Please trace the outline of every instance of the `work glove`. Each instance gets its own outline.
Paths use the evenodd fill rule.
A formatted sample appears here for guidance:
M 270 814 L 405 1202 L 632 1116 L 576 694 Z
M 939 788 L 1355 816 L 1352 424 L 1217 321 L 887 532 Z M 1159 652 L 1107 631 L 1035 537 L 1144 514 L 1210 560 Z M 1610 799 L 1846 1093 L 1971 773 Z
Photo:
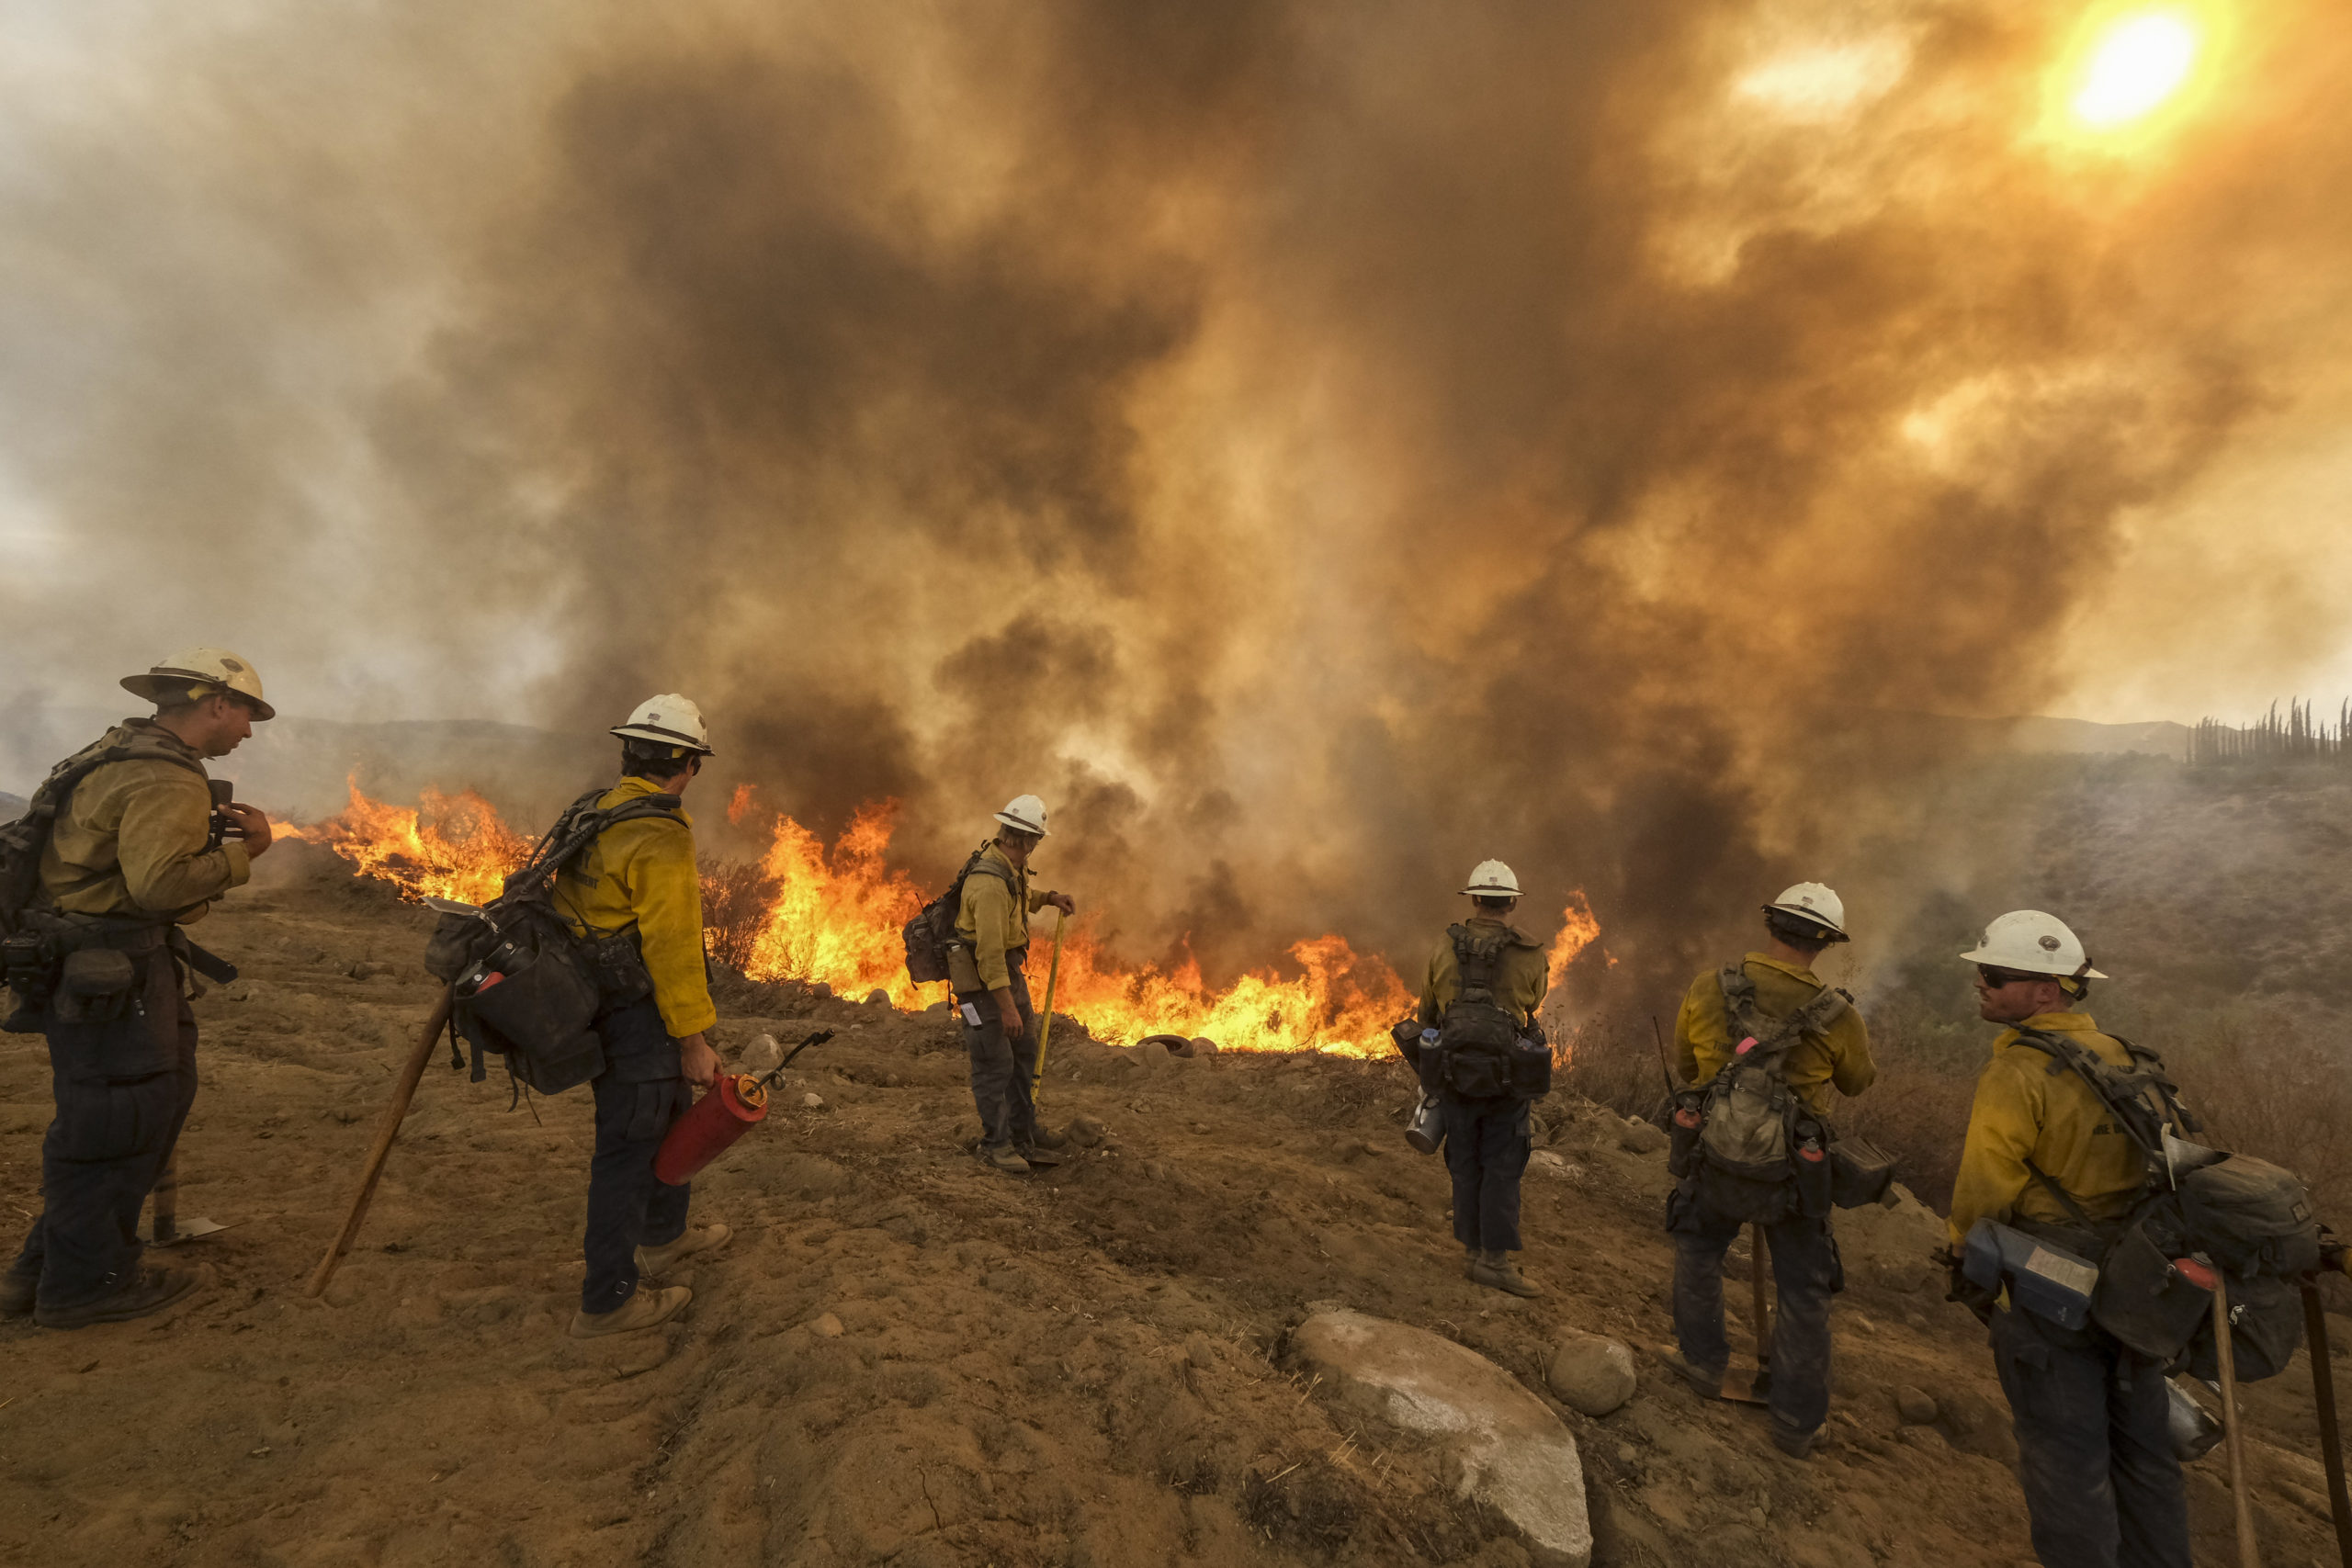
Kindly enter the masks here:
M 1966 1276 L 1961 1258 L 1948 1247 L 1933 1254 L 1933 1260 L 1946 1269 L 1948 1277 L 1947 1301 L 1958 1303 L 1967 1308 L 1983 1324 L 1989 1327 L 2000 1299 L 1998 1288 L 1988 1289 L 1976 1283 Z

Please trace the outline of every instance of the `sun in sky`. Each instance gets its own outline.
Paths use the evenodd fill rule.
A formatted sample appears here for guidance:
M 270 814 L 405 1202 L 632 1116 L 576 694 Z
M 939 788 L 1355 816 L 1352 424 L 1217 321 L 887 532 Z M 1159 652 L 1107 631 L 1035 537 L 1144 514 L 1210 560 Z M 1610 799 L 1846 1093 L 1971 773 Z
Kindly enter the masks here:
M 2132 12 L 2110 24 L 2091 46 L 2072 106 L 2075 116 L 2089 128 L 2102 129 L 2124 125 L 2148 115 L 2175 96 L 2190 77 L 2204 41 L 2196 19 L 2180 11 L 2168 9 Z

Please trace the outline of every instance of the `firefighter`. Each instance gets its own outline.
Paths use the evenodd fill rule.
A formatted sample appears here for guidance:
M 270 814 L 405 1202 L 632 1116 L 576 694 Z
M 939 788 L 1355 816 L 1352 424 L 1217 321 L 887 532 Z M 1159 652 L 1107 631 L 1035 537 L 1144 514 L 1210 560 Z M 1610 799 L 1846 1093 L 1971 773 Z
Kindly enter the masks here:
M 1404 1041 L 1408 1057 L 1437 1097 L 1452 1188 L 1454 1235 L 1465 1249 L 1466 1276 L 1475 1282 L 1524 1298 L 1543 1292 L 1519 1270 L 1510 1254 L 1521 1249 L 1521 1183 L 1531 1155 L 1530 1100 L 1512 1091 L 1501 1044 L 1512 1037 L 1541 1042 L 1542 1031 L 1535 1015 L 1548 989 L 1548 960 L 1535 942 L 1507 922 L 1520 899 L 1520 885 L 1509 865 L 1491 859 L 1477 864 L 1463 892 L 1474 901 L 1469 919 L 1450 928 L 1432 953 L 1416 1019 L 1422 1028 L 1419 1042 Z M 1476 1027 L 1489 1022 L 1496 1039 L 1484 1038 Z
M 999 828 L 966 874 L 957 910 L 954 983 L 967 1043 L 972 1091 L 983 1131 L 977 1153 L 989 1168 L 1012 1176 L 1060 1163 L 1064 1135 L 1037 1127 L 1033 1092 L 1038 1065 L 1036 1020 L 1024 973 L 1030 916 L 1050 906 L 1069 916 L 1076 908 L 1069 895 L 1031 891 L 1028 866 L 1030 855 L 1047 834 L 1046 808 L 1037 795 L 1023 794 L 994 816 Z
M 1963 961 L 1973 964 L 1980 1018 L 2004 1028 L 1979 1078 L 1951 1203 L 1950 1232 L 1955 1252 L 1979 1218 L 1991 1217 L 2083 1258 L 2099 1258 L 2107 1223 L 2121 1218 L 2143 1188 L 2148 1166 L 2140 1147 L 2080 1076 L 2052 1070 L 2053 1059 L 2020 1035 L 2020 1029 L 2064 1035 L 2116 1067 L 2132 1065 L 2123 1043 L 2098 1031 L 2085 1005 L 2090 980 L 2102 979 L 2075 932 L 2047 912 L 2019 909 L 1997 918 Z M 1962 1277 L 1952 1257 L 1952 1293 L 1987 1322 L 1996 1373 L 2011 1406 L 2034 1551 L 2048 1568 L 2188 1568 L 2191 1561 L 2183 1474 L 2167 1432 L 2168 1398 L 2163 1367 L 2136 1359 L 2094 1324 L 2070 1330 L 1981 1290 Z
M 687 1257 L 724 1245 L 732 1233 L 723 1223 L 688 1228 L 690 1185 L 664 1185 L 654 1177 L 654 1160 L 670 1125 L 693 1104 L 692 1086 L 708 1087 L 718 1066 L 705 1033 L 717 1021 L 705 966 L 700 886 L 691 822 L 678 801 L 712 752 L 703 715 L 687 698 L 669 693 L 649 699 L 611 733 L 622 741 L 620 780 L 594 802 L 604 811 L 649 799 L 672 809 L 610 826 L 557 880 L 553 901 L 576 932 L 592 941 L 632 937 L 642 976 L 605 994 L 635 998 L 609 1003 L 594 1022 L 605 1055 L 604 1070 L 592 1080 L 595 1129 L 583 1243 L 586 1270 L 570 1335 L 582 1338 L 652 1327 L 672 1318 L 692 1300 L 685 1285 L 639 1291 L 640 1280 L 662 1277 Z
M 1792 1164 L 1786 1178 L 1747 1182 L 1710 1167 L 1701 1151 L 1668 1199 L 1668 1226 L 1676 1246 L 1673 1311 L 1684 1376 L 1704 1398 L 1718 1397 L 1730 1361 L 1723 1305 L 1722 1260 L 1744 1223 L 1761 1224 L 1776 1292 L 1769 1402 L 1771 1441 L 1792 1459 L 1807 1458 L 1826 1415 L 1829 1398 L 1831 1297 L 1843 1287 L 1842 1269 L 1826 1211 L 1807 1214 Z M 1794 885 L 1763 908 L 1766 942 L 1736 965 L 1702 974 L 1690 985 L 1677 1014 L 1676 1045 L 1680 1076 L 1697 1089 L 1712 1084 L 1747 1037 L 1792 1039 L 1771 1069 L 1794 1100 L 1796 1131 L 1812 1126 L 1816 1156 L 1826 1144 L 1832 1088 L 1848 1097 L 1862 1094 L 1876 1078 L 1864 1023 L 1849 998 L 1817 979 L 1811 965 L 1830 945 L 1849 941 L 1841 899 L 1818 882 Z M 1695 1122 L 1696 1108 L 1687 1103 L 1679 1115 Z
M 266 817 L 243 804 L 216 806 L 205 762 L 228 755 L 274 714 L 253 666 L 234 654 L 209 648 L 187 650 L 119 684 L 157 707 L 153 718 L 130 718 L 53 771 L 33 803 L 55 807 L 53 822 L 38 851 L 38 882 L 10 946 L 9 981 L 23 1000 L 8 1028 L 48 1036 L 55 1112 L 42 1144 L 43 1209 L 0 1283 L 0 1312 L 57 1329 L 125 1321 L 162 1311 L 209 1282 L 209 1267 L 143 1267 L 136 1226 L 142 1203 L 164 1168 L 198 1090 L 190 971 L 224 980 L 236 972 L 189 942 L 185 932 L 228 889 L 243 885 L 272 840 Z

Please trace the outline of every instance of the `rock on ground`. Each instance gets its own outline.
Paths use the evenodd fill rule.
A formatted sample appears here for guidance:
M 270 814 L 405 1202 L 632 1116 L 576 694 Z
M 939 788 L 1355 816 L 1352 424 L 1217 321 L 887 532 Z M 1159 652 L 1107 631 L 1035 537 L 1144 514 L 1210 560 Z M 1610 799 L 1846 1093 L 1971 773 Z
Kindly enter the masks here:
M 1345 1309 L 1326 1309 L 1308 1317 L 1292 1336 L 1292 1350 L 1343 1403 L 1445 1448 L 1460 1477 L 1457 1494 L 1493 1509 L 1520 1533 L 1532 1561 L 1543 1568 L 1588 1568 L 1594 1545 L 1586 1507 L 1581 1461 L 1574 1438 L 1546 1407 L 1494 1362 L 1437 1334 Z
M 1625 1344 L 1604 1337 L 1568 1329 L 1557 1344 L 1546 1372 L 1546 1383 L 1560 1401 L 1586 1416 L 1603 1416 L 1620 1408 L 1634 1393 L 1637 1381 L 1632 1352 Z

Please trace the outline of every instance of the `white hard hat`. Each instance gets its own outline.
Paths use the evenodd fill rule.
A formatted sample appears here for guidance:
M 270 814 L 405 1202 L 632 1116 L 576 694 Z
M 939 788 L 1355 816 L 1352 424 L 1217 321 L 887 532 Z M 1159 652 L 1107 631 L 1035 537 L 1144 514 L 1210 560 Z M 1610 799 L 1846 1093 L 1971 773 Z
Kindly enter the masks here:
M 1479 863 L 1471 874 L 1468 885 L 1463 890 L 1464 895 L 1518 897 L 1521 891 L 1512 869 L 1499 860 L 1488 860 Z
M 1794 885 L 1785 890 L 1772 902 L 1763 907 L 1768 914 L 1776 911 L 1794 916 L 1825 929 L 1835 941 L 1848 941 L 1842 900 L 1832 889 L 1819 883 L 1806 882 Z
M 1005 826 L 1041 839 L 1047 836 L 1047 817 L 1046 806 L 1037 795 L 1025 794 L 1016 797 L 995 815 L 995 820 Z
M 712 755 L 707 726 L 697 705 L 678 694 L 663 694 L 647 699 L 633 711 L 627 722 L 609 732 L 623 739 L 671 745 L 703 755 Z
M 266 720 L 275 716 L 275 709 L 264 700 L 262 684 L 257 673 L 248 662 L 225 649 L 198 648 L 179 651 L 144 673 L 124 677 L 119 683 L 128 692 L 159 705 L 175 705 L 215 694 L 215 690 L 224 690 L 243 699 L 256 718 Z
M 2083 945 L 2072 930 L 2055 917 L 2039 910 L 2017 910 L 2001 915 L 1987 926 L 1978 948 L 1961 955 L 1963 962 L 2021 972 L 2073 979 L 2104 979 L 2108 976 L 2092 967 Z

